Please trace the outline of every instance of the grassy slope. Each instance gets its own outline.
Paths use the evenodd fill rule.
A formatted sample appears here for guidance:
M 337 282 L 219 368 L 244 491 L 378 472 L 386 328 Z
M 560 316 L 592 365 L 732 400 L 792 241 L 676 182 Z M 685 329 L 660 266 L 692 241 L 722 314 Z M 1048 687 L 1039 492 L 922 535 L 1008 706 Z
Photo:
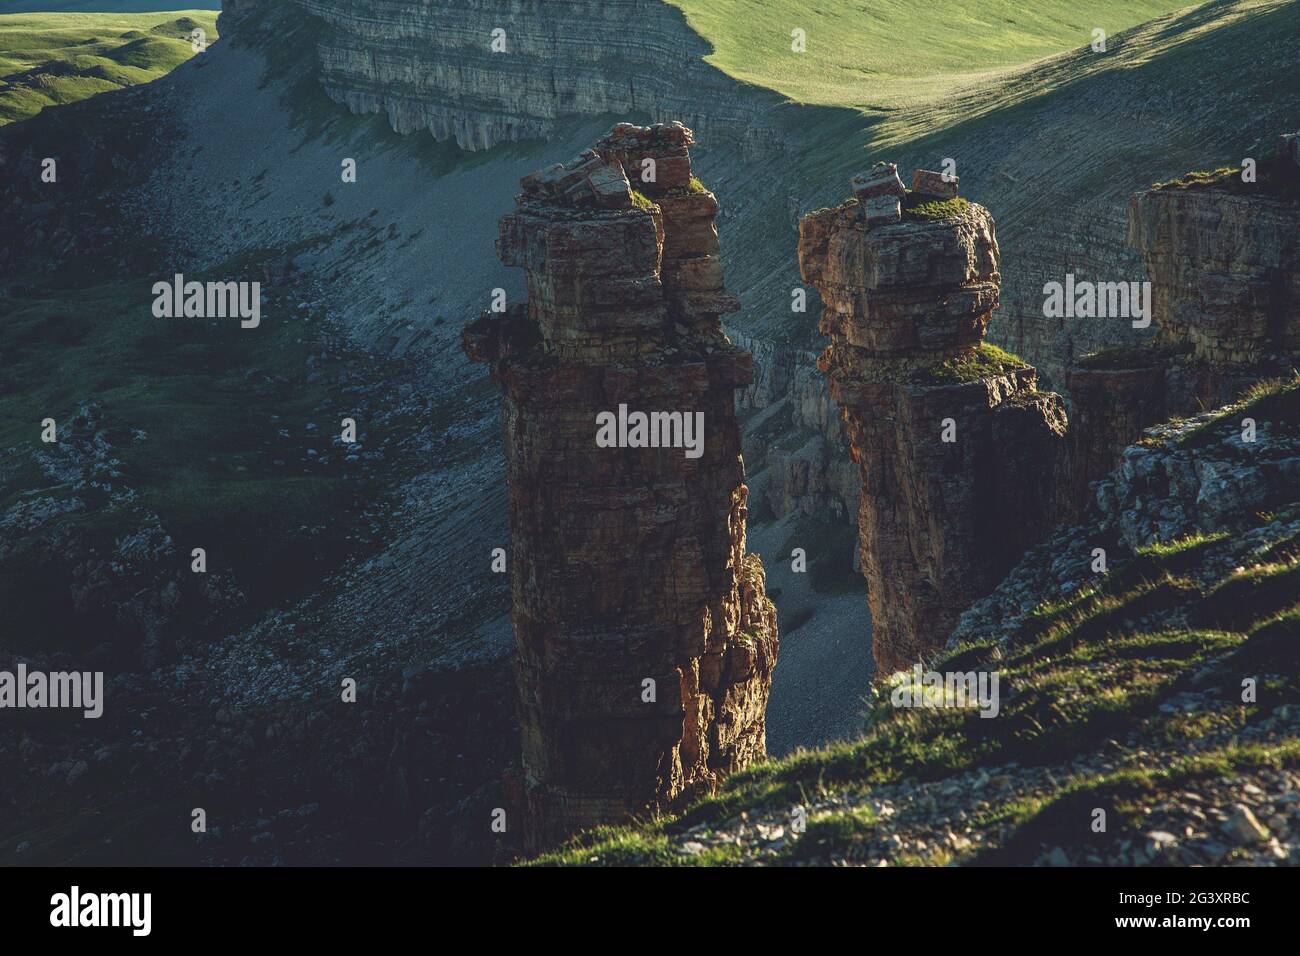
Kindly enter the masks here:
M 7 0 L 6 12 L 13 13 L 92 12 L 119 13 L 172 11 L 177 9 L 176 0 Z M 216 11 L 220 9 L 220 0 L 198 0 L 193 4 L 196 9 Z
M 1173 569 L 1220 543 L 1214 538 L 1196 538 L 1165 550 L 1153 549 L 1098 591 L 1062 607 L 1044 606 L 1011 651 L 997 645 L 971 647 L 934 663 L 935 671 L 997 669 L 1002 682 L 1003 714 L 990 721 L 956 709 L 894 710 L 885 693 L 874 703 L 874 722 L 864 737 L 761 765 L 729 780 L 720 793 L 678 814 L 637 826 L 600 828 L 543 858 L 543 862 L 569 864 L 726 863 L 755 858 L 734 849 L 688 858 L 675 849 L 673 838 L 695 828 L 833 797 L 862 796 L 879 786 L 943 780 L 982 766 L 1054 767 L 1061 776 L 1055 787 L 991 802 L 972 823 L 987 831 L 980 849 L 956 855 L 936 842 L 934 855 L 902 862 L 1032 864 L 1044 845 L 1065 846 L 1072 854 L 1107 849 L 1087 842 L 1087 828 L 1063 817 L 1080 807 L 1112 806 L 1123 824 L 1114 839 L 1135 837 L 1146 807 L 1202 778 L 1245 772 L 1261 766 L 1300 766 L 1300 739 L 1255 745 L 1236 742 L 1238 730 L 1268 717 L 1273 706 L 1300 702 L 1297 650 L 1300 630 L 1295 539 L 1288 553 L 1198 588 Z M 842 808 L 812 816 L 807 835 L 767 862 L 852 860 L 852 845 L 864 836 L 852 825 L 860 812 L 849 800 Z M 1194 675 L 1207 669 L 1220 693 L 1220 707 L 1192 712 L 1162 705 L 1190 687 Z M 1145 755 L 1105 773 L 1074 773 L 1071 762 L 1098 759 L 1111 739 L 1127 740 Z M 1152 607 L 1186 606 L 1201 626 L 1168 630 L 1146 623 Z M 1234 694 L 1243 673 L 1264 674 L 1262 708 L 1241 707 Z
M 1254 526 L 1267 545 L 1243 550 L 1234 534 L 1197 535 L 1143 549 L 1134 559 L 1066 599 L 1042 603 L 1009 642 L 986 641 L 948 652 L 929 665 L 934 671 L 998 671 L 1001 680 L 1002 712 L 990 721 L 958 708 L 895 709 L 885 689 L 875 700 L 864 737 L 769 762 L 732 777 L 718 793 L 675 815 L 632 826 L 598 828 L 541 859 L 558 864 L 719 864 L 753 862 L 756 855 L 724 842 L 694 856 L 679 851 L 683 835 L 722 826 L 744 812 L 750 819 L 819 801 L 839 801 L 837 808 L 811 816 L 806 835 L 764 862 L 848 861 L 876 824 L 854 799 L 879 787 L 941 781 L 980 767 L 1054 768 L 1052 784 L 1031 793 L 981 794 L 989 800 L 970 821 L 987 838 L 959 853 L 935 841 L 932 855 L 894 862 L 1032 864 L 1044 845 L 1066 847 L 1072 857 L 1105 852 L 1140 833 L 1147 807 L 1205 782 L 1271 767 L 1300 767 L 1300 738 L 1290 736 L 1264 743 L 1242 732 L 1267 720 L 1275 708 L 1300 701 L 1300 504 L 1282 512 L 1254 516 Z M 1234 434 L 1238 414 L 1247 412 L 1294 441 L 1300 420 L 1300 380 L 1257 388 L 1240 405 L 1173 440 L 1184 444 Z M 1093 806 L 1107 807 L 1123 824 L 1101 840 L 1078 822 Z M 1259 706 L 1241 705 L 1241 676 L 1259 678 Z M 1175 700 L 1191 691 L 1203 694 L 1209 706 L 1190 707 Z
M 338 452 L 327 467 L 306 455 L 309 447 L 329 456 L 337 419 L 354 411 L 348 400 L 322 378 L 307 378 L 308 357 L 321 349 L 322 324 L 268 291 L 261 328 L 245 331 L 233 320 L 159 320 L 151 313 L 150 276 L 72 284 L 56 280 L 0 297 L 9 337 L 0 398 L 0 514 L 36 496 L 76 496 L 87 506 L 42 524 L 39 532 L 7 534 L 0 564 L 0 598 L 11 610 L 12 635 L 79 634 L 87 630 L 67 604 L 67 557 L 49 545 L 50 535 L 69 534 L 81 537 L 84 547 L 106 554 L 151 513 L 177 542 L 201 542 L 236 574 L 254 602 L 296 594 L 353 549 L 363 508 L 375 489 L 344 465 Z M 88 402 L 98 409 L 98 427 L 112 446 L 122 484 L 136 492 L 130 503 L 115 503 L 94 490 L 51 487 L 31 456 L 41 448 L 33 423 L 49 415 L 66 428 L 80 405 Z M 240 263 L 231 263 L 213 273 L 223 279 L 245 273 Z M 320 423 L 315 434 L 300 427 L 307 421 Z
M 49 105 L 69 103 L 117 88 L 147 82 L 162 76 L 193 55 L 189 34 L 196 26 L 206 31 L 209 44 L 217 38 L 215 11 L 193 9 L 160 13 L 37 13 L 0 16 L 0 124 L 27 118 Z
M 944 156 L 956 158 L 964 195 L 988 207 L 996 217 L 1004 264 L 1002 304 L 989 331 L 992 339 L 1036 364 L 1046 385 L 1055 388 L 1063 357 L 1139 341 L 1142 335 L 1105 326 L 1048 321 L 1041 316 L 1041 285 L 1047 275 L 1142 268 L 1123 240 L 1127 197 L 1155 180 L 1232 163 L 1271 147 L 1279 130 L 1289 128 L 1300 100 L 1294 80 L 1300 71 L 1284 42 L 1300 25 L 1300 5 L 1279 0 L 1213 0 L 1150 19 L 1116 35 L 1112 27 L 1106 53 L 1092 53 L 1085 37 L 1052 56 L 980 74 L 960 73 L 960 59 L 930 79 L 867 80 L 823 98 L 864 107 L 794 105 L 769 115 L 797 145 L 782 157 L 783 187 L 758 198 L 769 205 L 738 239 L 721 225 L 730 286 L 741 290 L 746 331 L 760 337 L 820 349 L 815 323 L 792 318 L 785 304 L 799 273 L 792 259 L 787 195 L 798 199 L 804 211 L 842 201 L 848 176 L 878 160 L 935 168 Z M 792 96 L 800 92 L 789 76 L 796 76 L 784 28 L 749 58 L 736 49 L 748 30 L 762 32 L 759 25 L 715 21 L 696 0 L 678 0 L 717 51 L 712 58 L 728 71 Z M 1260 86 L 1234 65 L 1243 62 L 1276 64 L 1278 82 Z M 855 63 L 845 56 L 818 65 L 829 77 Z M 864 14 L 843 10 L 836 14 L 848 27 Z M 983 56 L 983 48 L 972 43 L 966 57 Z M 1209 87 L 1198 80 L 1208 74 L 1220 79 Z M 805 57 L 824 56 L 820 47 L 811 46 Z M 881 53 L 864 50 L 860 62 Z
M 1031 4 L 1013 0 L 960 0 L 937 7 L 929 0 L 839 0 L 830 3 L 813 0 L 668 0 L 685 12 L 689 24 L 716 47 L 708 61 L 741 80 L 774 89 L 801 103 L 892 110 L 937 98 L 959 83 L 1089 44 L 1093 28 L 1102 28 L 1110 35 L 1187 5 L 1183 0 L 1043 0 Z M 791 50 L 791 30 L 804 29 L 808 46 L 802 55 Z

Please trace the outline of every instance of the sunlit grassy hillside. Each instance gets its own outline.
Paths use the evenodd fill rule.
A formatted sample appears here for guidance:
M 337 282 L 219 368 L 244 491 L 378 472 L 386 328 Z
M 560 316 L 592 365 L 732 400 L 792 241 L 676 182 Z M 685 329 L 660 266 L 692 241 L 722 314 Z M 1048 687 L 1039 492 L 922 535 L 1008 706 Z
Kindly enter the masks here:
M 204 29 L 209 44 L 217 38 L 215 10 L 184 10 L 158 13 L 37 13 L 0 16 L 0 125 L 30 117 L 46 106 L 74 102 L 100 93 L 157 79 L 194 55 L 190 38 L 193 29 Z
M 1182 0 L 954 0 L 940 5 L 930 0 L 668 0 L 685 12 L 689 24 L 716 47 L 710 62 L 739 79 L 780 91 L 795 101 L 813 104 L 893 109 L 928 100 L 975 75 L 991 73 L 1090 44 L 1095 28 L 1111 35 L 1172 11 L 1194 5 Z M 805 31 L 806 53 L 792 51 L 792 31 Z

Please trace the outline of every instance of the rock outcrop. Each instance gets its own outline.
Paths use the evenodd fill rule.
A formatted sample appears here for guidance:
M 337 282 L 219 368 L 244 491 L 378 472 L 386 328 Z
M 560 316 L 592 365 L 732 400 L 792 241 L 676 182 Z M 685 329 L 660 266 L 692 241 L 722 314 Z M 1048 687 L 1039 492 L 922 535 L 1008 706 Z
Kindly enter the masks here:
M 1193 175 L 1137 193 L 1129 205 L 1128 242 L 1145 261 L 1150 283 L 1154 341 L 1145 347 L 1111 349 L 1085 356 L 1065 376 L 1072 403 L 1073 488 L 1076 508 L 1088 498 L 1088 483 L 1103 477 L 1117 464 L 1122 449 L 1139 439 L 1147 426 L 1232 402 L 1250 385 L 1263 379 L 1289 376 L 1300 358 L 1300 169 L 1291 157 L 1292 139 L 1283 136 L 1276 155 L 1261 162 L 1255 182 L 1244 182 L 1238 170 Z
M 460 0 L 431 4 L 417 0 L 296 0 L 330 27 L 318 46 L 325 89 L 332 98 L 358 113 L 386 112 L 393 129 L 402 133 L 428 129 L 438 140 L 454 139 L 462 149 L 479 150 L 504 142 L 550 137 L 562 116 L 643 113 L 657 120 L 677 116 L 714 135 L 743 136 L 756 115 L 760 99 L 703 61 L 711 47 L 687 27 L 682 13 L 660 0 L 524 0 L 506 5 Z M 771 139 L 771 131 L 753 131 L 760 140 Z
M 524 776 L 531 845 L 544 845 L 582 826 L 674 804 L 765 754 L 764 712 L 777 652 L 776 611 L 765 595 L 762 562 L 745 551 L 747 504 L 733 394 L 753 376 L 750 354 L 727 341 L 719 317 L 739 307 L 724 288 L 714 224 L 718 202 L 690 174 L 691 131 L 677 123 L 646 128 L 620 123 L 593 151 L 524 178 L 515 213 L 502 219 L 497 250 L 505 263 L 525 268 L 529 300 L 501 314 L 486 314 L 464 331 L 469 357 L 488 364 L 502 390 L 512 546 L 510 558 Z M 647 427 L 633 417 L 653 413 Z
M 1241 569 L 1259 561 L 1259 552 L 1272 543 L 1273 559 L 1292 560 L 1300 517 L 1300 386 L 1295 383 L 1270 389 L 1262 397 L 1147 429 L 1141 441 L 1123 450 L 1117 467 L 1095 485 L 1095 493 L 1078 521 L 1059 527 L 1048 540 L 1030 549 L 1019 564 L 993 592 L 967 609 L 950 638 L 950 646 L 1014 634 L 1032 610 L 1081 592 L 1154 545 L 1185 542 L 1191 550 L 1200 535 L 1221 538 L 1229 556 L 1220 560 L 1220 570 Z M 1243 441 L 1240 424 L 1243 415 L 1259 420 L 1256 441 Z M 1100 546 L 1108 552 L 1108 572 L 1097 572 L 1092 549 Z
M 1058 395 L 1036 391 L 1034 369 L 981 342 L 999 294 L 999 257 L 992 216 L 978 205 L 905 191 L 892 166 L 878 166 L 873 174 L 854 179 L 855 198 L 838 207 L 812 213 L 801 221 L 798 251 L 804 281 L 816 287 L 825 304 L 819 328 L 832 342 L 818 361 L 846 423 L 851 452 L 863 475 L 859 512 L 860 553 L 873 620 L 873 647 L 878 673 L 889 674 L 941 646 L 964 609 L 995 586 L 1026 548 L 1051 530 L 1056 502 L 1054 483 L 1064 452 L 1065 413 Z

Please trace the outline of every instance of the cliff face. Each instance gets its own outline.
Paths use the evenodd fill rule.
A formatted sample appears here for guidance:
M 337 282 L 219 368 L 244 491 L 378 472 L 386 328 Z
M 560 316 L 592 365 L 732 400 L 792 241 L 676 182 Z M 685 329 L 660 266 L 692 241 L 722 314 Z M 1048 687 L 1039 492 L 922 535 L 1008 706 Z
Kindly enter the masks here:
M 1086 498 L 1088 482 L 1103 477 L 1117 463 L 1120 450 L 1138 439 L 1146 426 L 1229 403 L 1255 381 L 1289 375 L 1300 355 L 1300 170 L 1290 152 L 1294 138 L 1284 137 L 1277 154 L 1261 164 L 1256 183 L 1242 183 L 1239 173 L 1197 174 L 1135 194 L 1129 205 L 1128 241 L 1145 263 L 1150 280 L 1154 342 L 1147 347 L 1109 350 L 1085 357 L 1065 374 L 1073 405 L 1074 490 L 1076 506 Z
M 465 348 L 473 360 L 489 363 L 502 392 L 512 546 L 510 560 L 523 757 L 532 844 L 543 844 L 583 826 L 673 804 L 765 754 L 764 712 L 777 652 L 776 613 L 765 595 L 763 565 L 745 550 L 747 505 L 733 392 L 752 377 L 751 357 L 723 335 L 719 316 L 739 306 L 724 288 L 713 221 L 718 203 L 690 177 L 690 131 L 678 124 L 645 128 L 620 123 L 593 151 L 525 178 L 516 213 L 502 220 L 498 250 L 504 262 L 525 268 L 529 301 L 501 315 L 488 314 L 465 330 Z M 655 427 L 638 442 L 631 414 L 676 414 L 681 427 Z M 615 448 L 598 430 L 603 412 L 622 418 Z M 655 182 L 641 181 L 645 160 L 654 160 Z
M 476 150 L 507 142 L 550 136 L 560 116 L 644 113 L 655 119 L 678 117 L 711 134 L 740 134 L 753 118 L 755 108 L 736 83 L 702 61 L 710 46 L 686 26 L 682 13 L 658 0 L 522 0 L 506 5 L 460 0 L 435 4 L 411 0 L 297 0 L 303 8 L 324 20 L 331 29 L 318 48 L 328 95 L 357 113 L 386 112 L 394 129 L 401 133 L 427 129 L 438 139 L 454 139 L 463 149 Z
M 1269 356 L 1300 351 L 1300 323 L 1293 321 L 1300 308 L 1300 206 L 1295 202 L 1266 195 L 1234 195 L 1225 190 L 1164 187 L 1138 193 L 1130 203 L 1128 241 L 1141 254 L 1152 282 L 1153 314 L 1163 343 L 1189 345 L 1194 359 L 1222 365 L 1254 364 Z
M 733 333 L 731 338 L 754 354 L 755 380 L 736 396 L 738 408 L 749 413 L 745 423 L 745 458 L 751 473 L 765 468 L 769 479 L 763 483 L 764 505 L 775 515 L 833 516 L 856 527 L 856 512 L 861 483 L 858 468 L 851 462 L 838 408 L 831 399 L 824 377 L 815 369 L 816 353 Z
M 1025 549 L 1051 529 L 1054 502 L 1053 477 L 1062 455 L 1065 417 L 1059 396 L 1035 390 L 1035 370 L 980 345 L 999 294 L 998 249 L 991 215 L 976 204 L 957 205 L 933 220 L 906 211 L 917 195 L 903 192 L 892 167 L 886 167 L 888 196 L 870 195 L 873 185 L 840 207 L 811 214 L 801 222 L 798 252 L 804 280 L 816 287 L 825 304 L 819 327 L 832 341 L 818 362 L 843 413 L 852 456 L 862 471 L 859 517 L 860 552 L 873 619 L 873 649 L 879 671 L 886 673 L 908 665 L 939 646 L 968 604 L 992 589 Z

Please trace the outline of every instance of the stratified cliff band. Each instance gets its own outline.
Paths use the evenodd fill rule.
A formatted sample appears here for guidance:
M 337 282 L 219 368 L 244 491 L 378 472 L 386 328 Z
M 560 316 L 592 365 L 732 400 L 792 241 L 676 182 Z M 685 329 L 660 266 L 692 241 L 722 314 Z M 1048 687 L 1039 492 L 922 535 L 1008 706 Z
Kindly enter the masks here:
M 502 219 L 497 251 L 505 263 L 525 268 L 529 301 L 500 314 L 487 313 L 464 331 L 464 345 L 471 359 L 488 363 L 502 391 L 512 546 L 510 558 L 524 772 L 532 845 L 542 845 L 584 826 L 663 806 L 711 788 L 721 776 L 765 755 L 764 713 L 777 653 L 776 613 L 766 596 L 761 561 L 745 553 L 746 495 L 733 393 L 753 376 L 750 354 L 728 343 L 719 316 L 739 307 L 723 286 L 714 221 L 717 200 L 690 175 L 690 131 L 677 123 L 646 128 L 621 123 L 591 151 L 525 178 L 516 213 Z
M 1105 477 L 1118 462 L 1121 451 L 1141 438 L 1145 427 L 1233 402 L 1248 386 L 1265 379 L 1291 377 L 1300 359 L 1300 171 L 1296 133 L 1280 136 L 1276 151 L 1260 161 L 1255 179 L 1246 181 L 1240 168 L 1194 174 L 1136 193 L 1128 208 L 1128 242 L 1143 258 L 1150 280 L 1153 341 L 1142 347 L 1108 349 L 1085 356 L 1065 374 L 1072 405 L 1071 443 L 1074 466 L 1070 481 L 1076 510 L 1088 499 L 1088 483 Z
M 454 139 L 463 150 L 481 150 L 505 142 L 549 137 L 563 116 L 644 113 L 654 118 L 684 117 L 697 128 L 740 136 L 754 119 L 761 97 L 741 93 L 737 84 L 704 61 L 710 46 L 686 26 L 682 13 L 660 0 L 525 0 L 499 5 L 459 0 L 431 4 L 417 0 L 297 0 L 305 10 L 320 17 L 330 27 L 318 46 L 325 91 L 356 113 L 385 112 L 394 130 L 404 133 L 428 129 L 438 140 Z

